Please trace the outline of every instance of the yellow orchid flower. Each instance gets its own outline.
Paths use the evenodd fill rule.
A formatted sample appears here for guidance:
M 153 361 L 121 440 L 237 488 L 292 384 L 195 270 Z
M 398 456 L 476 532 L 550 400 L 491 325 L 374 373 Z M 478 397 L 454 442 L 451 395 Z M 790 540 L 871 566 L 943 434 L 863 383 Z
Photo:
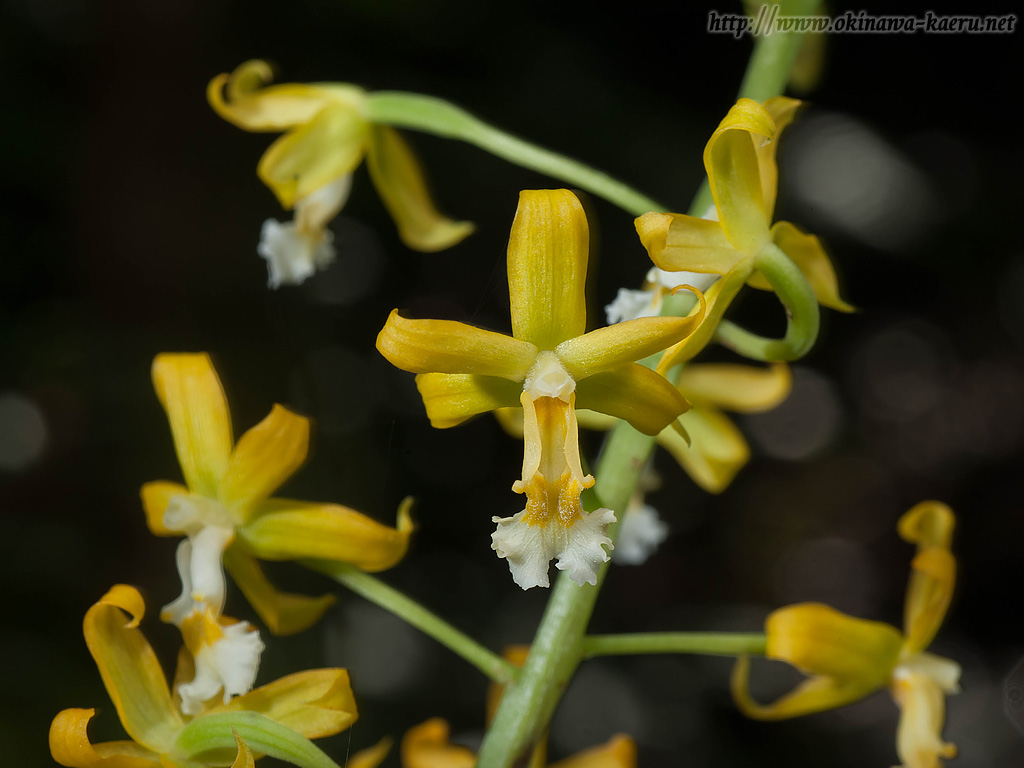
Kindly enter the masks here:
M 776 160 L 778 137 L 794 117 L 801 101 L 777 96 L 761 104 L 748 98 L 739 99 L 716 129 L 705 147 L 704 162 L 715 206 L 706 219 L 680 214 L 650 212 L 636 219 L 636 229 L 654 264 L 662 270 L 733 275 L 729 285 L 718 285 L 726 305 L 745 282 L 755 288 L 771 290 L 771 285 L 756 268 L 755 259 L 770 245 L 776 246 L 797 265 L 822 305 L 842 311 L 854 311 L 839 295 L 836 273 L 818 239 L 783 221 L 772 224 L 777 192 L 778 170 Z
M 286 210 L 295 210 L 294 222 L 283 224 L 271 219 L 264 223 L 258 252 L 268 263 L 270 288 L 299 283 L 334 260 L 335 252 L 327 226 L 347 202 L 353 172 L 365 155 L 370 175 L 405 244 L 418 251 L 433 252 L 454 246 L 474 230 L 471 222 L 455 222 L 439 214 L 430 199 L 421 168 L 409 147 L 394 129 L 371 123 L 365 115 L 363 90 L 355 86 L 337 83 L 269 85 L 273 72 L 265 61 L 249 60 L 229 74 L 223 72 L 208 83 L 207 95 L 209 103 L 222 118 L 245 130 L 257 132 L 286 132 L 269 147 L 259 162 L 257 172 Z
M 822 604 L 799 604 L 776 610 L 766 619 L 767 657 L 786 661 L 811 677 L 769 706 L 753 702 L 748 689 L 749 659 L 738 659 L 731 687 L 738 706 L 747 716 L 767 720 L 784 719 L 849 704 L 887 686 L 901 710 L 896 747 L 904 768 L 942 768 L 942 759 L 956 756 L 956 747 L 940 738 L 944 717 L 944 694 L 957 693 L 960 668 L 956 662 L 924 651 L 937 632 L 950 602 L 955 582 L 956 563 L 950 548 L 955 519 L 951 510 L 941 502 L 924 501 L 903 515 L 897 524 L 900 536 L 917 547 L 907 592 L 903 632 L 887 624 L 850 617 Z
M 268 416 L 233 444 L 230 417 L 224 392 L 208 354 L 164 354 L 155 357 L 152 373 L 157 394 L 167 414 L 186 485 L 164 481 L 146 483 L 140 491 L 148 525 L 153 534 L 166 536 L 187 535 L 176 552 L 183 583 L 183 594 L 165 608 L 161 617 L 181 627 L 188 617 L 209 607 L 219 616 L 225 598 L 224 565 L 270 630 L 276 634 L 295 633 L 313 624 L 334 600 L 330 595 L 312 598 L 278 592 L 265 577 L 256 559 L 277 560 L 312 558 L 347 562 L 370 572 L 390 568 L 404 556 L 413 526 L 409 514 L 410 498 L 399 507 L 397 528 L 386 527 L 347 507 L 267 497 L 303 464 L 308 450 L 309 420 L 276 404 Z
M 409 730 L 401 742 L 402 768 L 473 768 L 476 763 L 476 756 L 470 749 L 449 743 L 449 726 L 443 719 L 434 718 Z M 619 734 L 604 744 L 584 751 L 553 764 L 550 768 L 636 768 L 636 744 L 630 737 Z M 528 768 L 544 768 L 548 765 L 543 748 L 534 752 Z
M 319 738 L 343 731 L 357 719 L 357 711 L 345 669 L 316 669 L 293 674 L 225 702 L 212 699 L 192 716 L 181 712 L 180 680 L 190 675 L 191 653 L 182 652 L 173 696 L 155 653 L 138 627 L 146 609 L 139 591 L 127 585 L 117 585 L 87 611 L 83 626 L 86 642 L 124 728 L 131 740 L 91 744 L 86 731 L 95 709 L 66 709 L 58 714 L 50 727 L 49 742 L 52 756 L 59 764 L 73 768 L 151 768 L 155 766 L 190 768 L 205 766 L 252 766 L 253 755 L 239 734 L 260 751 L 260 725 L 284 734 L 282 727 L 293 732 L 296 740 Z M 186 737 L 205 731 L 197 742 Z M 235 750 L 226 751 L 226 743 L 235 743 Z
M 417 374 L 417 384 L 433 427 L 450 428 L 477 414 L 503 407 L 522 406 L 525 414 L 523 473 L 512 489 L 527 496 L 526 509 L 511 518 L 493 518 L 499 527 L 492 536 L 492 548 L 508 562 L 514 579 L 523 589 L 549 585 L 548 569 L 551 558 L 578 583 L 596 583 L 596 568 L 608 559 L 605 526 L 615 518 L 612 510 L 583 511 L 579 494 L 594 483 L 593 477 L 582 473 L 575 408 L 579 406 L 622 418 L 646 434 L 657 434 L 689 407 L 677 390 L 661 376 L 635 362 L 670 345 L 694 331 L 703 316 L 703 301 L 689 317 L 642 318 L 586 333 L 584 292 L 589 242 L 587 220 L 579 200 L 569 190 L 522 191 L 508 246 L 508 277 L 511 303 L 512 337 L 452 321 L 406 319 L 393 310 L 377 339 L 377 349 L 395 366 Z

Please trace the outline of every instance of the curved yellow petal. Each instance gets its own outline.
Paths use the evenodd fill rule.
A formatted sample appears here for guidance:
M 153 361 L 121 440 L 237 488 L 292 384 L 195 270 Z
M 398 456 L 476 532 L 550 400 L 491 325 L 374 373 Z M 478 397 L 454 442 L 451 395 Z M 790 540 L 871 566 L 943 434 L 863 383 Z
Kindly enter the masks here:
M 775 126 L 770 115 L 760 103 L 742 97 L 729 111 L 709 140 L 704 151 L 704 162 L 723 231 L 731 244 L 738 250 L 753 257 L 769 239 L 769 207 L 764 199 L 757 147 L 774 136 Z
M 515 438 L 522 439 L 524 432 L 524 417 L 522 408 L 505 407 L 498 408 L 493 411 L 495 417 L 504 431 L 509 435 Z M 611 419 L 612 423 L 616 420 Z
M 576 403 L 579 408 L 592 410 L 626 420 L 635 428 L 649 435 L 656 435 L 672 423 L 681 414 L 689 408 L 689 404 L 676 388 L 660 375 L 637 363 L 630 363 L 619 368 L 599 373 L 577 382 L 576 389 Z
M 782 221 L 775 224 L 772 228 L 772 238 L 775 243 L 796 265 L 807 280 L 820 304 L 842 312 L 853 312 L 857 309 L 843 300 L 839 295 L 838 278 L 827 254 L 816 236 L 804 233 L 790 223 Z M 771 290 L 771 286 L 763 275 L 755 273 L 749 281 L 750 286 L 764 290 Z
M 254 768 L 255 764 L 254 757 L 251 751 L 239 734 L 233 730 L 237 748 L 237 756 L 232 764 L 231 768 Z
M 375 745 L 371 747 L 361 750 L 353 755 L 347 760 L 345 768 L 377 768 L 384 760 L 387 756 L 393 744 L 393 739 L 386 737 Z
M 635 219 L 635 228 L 653 263 L 661 269 L 668 271 L 687 271 L 705 273 L 725 274 L 751 255 L 738 250 L 729 242 L 720 223 L 682 214 L 669 214 L 650 212 Z
M 61 711 L 54 719 L 49 730 L 49 746 L 51 754 L 55 761 L 69 768 L 152 768 L 159 763 L 159 756 L 131 741 L 122 741 L 91 744 L 87 734 L 87 724 L 95 713 L 95 709 L 68 709 Z
M 715 409 L 696 405 L 678 419 L 690 438 L 689 442 L 673 428 L 665 429 L 657 437 L 657 443 L 667 450 L 698 485 L 707 492 L 717 494 L 723 491 L 749 459 L 750 451 L 742 432 L 724 415 Z
M 629 320 L 601 328 L 563 342 L 556 347 L 555 352 L 569 374 L 578 381 L 591 375 L 642 359 L 663 350 L 689 336 L 703 320 L 705 312 L 705 301 L 702 294 L 695 290 L 699 303 L 687 317 L 646 317 Z
M 144 484 L 141 489 L 141 498 L 149 530 L 156 536 L 180 536 L 181 532 L 168 529 L 163 522 L 164 515 L 171 497 L 176 496 L 188 495 L 190 490 L 181 484 L 164 481 L 152 481 Z
M 539 348 L 549 350 L 566 340 L 583 334 L 586 326 L 585 285 L 589 251 L 589 229 L 582 205 L 574 193 L 564 190 L 525 190 L 521 192 L 509 239 L 507 264 L 513 334 L 518 339 L 531 342 Z
M 458 374 L 427 373 L 416 376 L 416 384 L 432 426 L 436 428 L 447 428 L 455 426 L 473 416 L 500 408 L 519 406 L 522 389 L 522 384 L 495 377 Z
M 231 454 L 228 466 L 220 485 L 220 500 L 235 508 L 243 520 L 251 504 L 265 499 L 286 481 L 305 461 L 308 451 L 310 427 L 309 420 L 275 404 L 267 417 L 242 435 Z
M 824 676 L 841 681 L 858 681 L 870 689 L 880 688 L 891 674 L 898 660 L 904 639 L 897 629 L 888 624 L 852 617 L 821 603 L 803 603 L 784 607 L 773 612 L 766 619 L 767 657 L 786 661 L 806 674 Z
M 296 202 L 338 178 L 352 172 L 362 159 L 368 140 L 368 124 L 358 110 L 342 103 L 332 103 L 320 110 L 313 120 L 290 131 L 276 140 L 263 155 L 257 167 L 257 175 L 273 191 L 284 208 L 291 209 Z
M 763 106 L 775 125 L 775 132 L 771 140 L 766 142 L 755 142 L 767 221 L 772 222 L 777 193 L 778 180 L 777 151 L 779 139 L 784 129 L 792 122 L 803 103 L 799 100 L 781 96 L 766 99 Z M 806 34 L 805 41 L 812 36 Z
M 905 605 L 904 626 L 908 654 L 919 652 L 929 645 L 940 627 L 952 597 L 956 574 L 956 561 L 950 550 L 956 517 L 947 505 L 936 501 L 925 501 L 915 506 L 901 517 L 898 523 L 898 532 L 904 540 L 917 545 L 917 553 L 911 564 L 912 573 L 909 581 Z
M 414 525 L 409 512 L 412 505 L 412 498 L 406 498 L 399 507 L 397 527 L 391 529 L 352 509 L 335 504 L 302 502 L 273 498 L 261 504 L 251 520 L 239 529 L 240 538 L 254 555 L 262 559 L 283 560 L 311 558 L 349 563 L 364 570 L 374 572 L 392 567 L 404 557 Z
M 712 340 L 715 331 L 725 312 L 752 272 L 754 267 L 749 259 L 740 263 L 715 283 L 705 292 L 706 308 L 705 319 L 692 334 L 670 348 L 662 355 L 657 367 L 658 372 L 664 374 L 677 365 L 687 362 L 699 353 Z
M 296 84 L 268 85 L 273 78 L 272 69 L 266 61 L 250 60 L 241 64 L 230 74 L 220 74 L 211 80 L 207 89 L 207 98 L 212 108 L 224 119 L 243 129 L 251 131 L 280 131 L 309 122 L 325 107 L 334 102 L 344 102 L 356 106 L 362 102 L 363 91 L 353 86 L 338 85 L 324 86 Z
M 394 309 L 377 337 L 376 347 L 387 360 L 400 369 L 419 374 L 427 373 L 467 374 L 499 377 L 518 382 L 525 379 L 536 358 L 538 350 L 533 344 L 502 334 L 478 328 L 457 321 L 402 318 Z
M 192 354 L 163 353 L 156 356 L 152 368 L 152 376 L 156 393 L 168 417 L 176 451 L 186 483 L 193 492 L 216 499 L 221 477 L 226 469 L 232 446 L 232 436 L 230 416 L 223 389 L 209 357 L 206 353 Z
M 329 736 L 345 730 L 357 719 L 358 713 L 347 670 L 338 667 L 303 671 L 289 675 L 233 699 L 226 705 L 219 704 L 208 709 L 206 713 L 241 711 L 257 712 L 311 739 Z
M 315 624 L 335 601 L 335 597 L 329 593 L 318 597 L 310 597 L 279 591 L 267 579 L 255 558 L 236 546 L 229 546 L 224 555 L 225 567 L 262 620 L 273 634 L 280 636 L 298 633 Z
M 942 741 L 941 735 L 944 723 L 945 709 L 944 692 L 938 684 L 925 675 L 912 674 L 894 679 L 890 689 L 900 709 L 900 717 L 897 732 L 897 751 L 903 768 L 942 768 L 945 763 L 941 760 L 957 757 L 956 745 Z
M 840 707 L 865 697 L 882 686 L 869 686 L 858 680 L 841 681 L 825 676 L 813 677 L 800 683 L 794 690 L 768 705 L 763 705 L 753 700 L 749 692 L 749 657 L 742 656 L 737 659 L 731 679 L 731 692 L 738 709 L 750 718 L 761 720 L 778 720 L 801 716 Z
M 635 741 L 627 735 L 618 734 L 604 744 L 588 749 L 555 763 L 551 768 L 636 768 L 637 762 L 637 749 Z
M 432 202 L 422 170 L 416 157 L 399 133 L 392 128 L 374 125 L 372 129 L 367 159 L 368 170 L 382 200 L 397 225 L 400 238 L 408 247 L 425 252 L 436 252 L 453 246 L 472 233 L 475 227 L 471 222 L 456 222 L 440 214 Z
M 144 603 L 138 591 L 128 585 L 116 585 L 87 611 L 83 625 L 85 640 L 124 728 L 135 742 L 158 753 L 166 752 L 183 723 L 178 711 L 173 706 L 166 679 L 155 654 L 138 627 L 144 613 Z
M 449 734 L 449 725 L 441 718 L 434 718 L 408 730 L 400 746 L 402 768 L 473 768 L 476 763 L 476 757 L 472 751 L 465 747 L 452 745 L 448 742 Z
M 686 398 L 694 403 L 708 403 L 726 410 L 744 413 L 764 411 L 775 407 L 789 396 L 792 386 L 792 376 L 788 366 L 783 363 L 778 363 L 765 367 L 735 364 L 706 363 L 688 366 L 681 372 L 677 385 Z

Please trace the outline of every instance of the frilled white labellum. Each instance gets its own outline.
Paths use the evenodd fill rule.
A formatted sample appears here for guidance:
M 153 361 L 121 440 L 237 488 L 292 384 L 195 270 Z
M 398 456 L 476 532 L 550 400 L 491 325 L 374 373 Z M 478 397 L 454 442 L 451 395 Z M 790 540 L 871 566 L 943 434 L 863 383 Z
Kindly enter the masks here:
M 223 703 L 227 704 L 232 697 L 246 693 L 252 689 L 259 666 L 260 656 L 264 648 L 258 632 L 245 621 L 220 627 L 215 639 L 206 638 L 193 652 L 195 664 L 195 675 L 192 681 L 178 686 L 182 713 L 193 717 L 203 711 L 205 702 L 220 694 Z M 197 617 L 198 622 L 205 620 Z
M 616 564 L 629 565 L 642 565 L 665 539 L 668 534 L 668 525 L 662 521 L 654 508 L 645 504 L 630 504 L 621 522 L 612 559 Z

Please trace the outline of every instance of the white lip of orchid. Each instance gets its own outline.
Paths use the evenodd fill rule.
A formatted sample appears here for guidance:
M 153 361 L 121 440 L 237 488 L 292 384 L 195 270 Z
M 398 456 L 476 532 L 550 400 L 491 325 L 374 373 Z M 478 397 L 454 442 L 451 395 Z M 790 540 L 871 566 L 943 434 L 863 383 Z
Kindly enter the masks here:
M 961 667 L 956 661 L 923 651 L 902 659 L 892 673 L 892 677 L 897 680 L 909 678 L 913 675 L 922 675 L 933 681 L 948 694 L 955 694 L 960 692 L 959 682 Z
M 222 635 L 212 643 L 202 646 L 195 655 L 195 675 L 192 681 L 178 686 L 182 712 L 190 717 L 199 714 L 204 710 L 203 704 L 221 692 L 223 704 L 227 704 L 233 696 L 241 695 L 251 690 L 255 680 L 264 646 L 257 631 L 246 622 L 241 622 L 221 627 Z
M 668 525 L 660 519 L 656 509 L 635 499 L 628 506 L 621 523 L 614 552 L 611 559 L 618 564 L 627 565 L 642 565 L 668 536 Z
M 610 325 L 629 320 L 645 317 L 652 317 L 658 314 L 661 302 L 661 291 L 627 289 L 629 288 L 619 288 L 615 299 L 605 307 L 607 323 Z
M 529 373 L 524 383 L 524 392 L 528 393 L 532 398 L 545 397 L 557 398 L 567 403 L 575 389 L 575 381 L 567 371 L 555 353 L 548 350 L 538 352 L 536 360 Z

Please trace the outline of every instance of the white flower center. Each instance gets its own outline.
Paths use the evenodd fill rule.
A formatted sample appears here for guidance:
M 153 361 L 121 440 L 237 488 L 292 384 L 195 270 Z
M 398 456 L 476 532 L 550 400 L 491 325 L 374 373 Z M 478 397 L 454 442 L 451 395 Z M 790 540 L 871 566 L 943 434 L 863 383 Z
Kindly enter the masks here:
M 178 686 L 178 692 L 181 698 L 181 709 L 184 714 L 192 716 L 202 713 L 205 702 L 222 692 L 222 702 L 227 705 L 231 698 L 248 692 L 253 686 L 264 646 L 257 631 L 245 621 L 221 627 L 221 635 L 211 642 L 205 643 L 194 653 L 195 675 L 192 681 Z
M 555 353 L 548 350 L 540 351 L 524 383 L 524 392 L 528 393 L 532 398 L 545 397 L 555 398 L 568 402 L 571 394 L 575 391 L 575 381 L 568 373 Z

